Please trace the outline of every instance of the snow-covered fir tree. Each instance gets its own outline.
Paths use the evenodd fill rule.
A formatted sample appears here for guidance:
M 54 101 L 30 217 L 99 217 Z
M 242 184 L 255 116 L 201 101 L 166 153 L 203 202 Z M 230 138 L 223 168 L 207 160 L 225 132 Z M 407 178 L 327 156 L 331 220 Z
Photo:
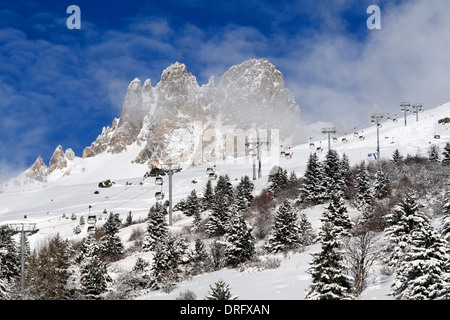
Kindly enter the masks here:
M 343 190 L 344 185 L 344 181 L 342 177 L 341 168 L 341 161 L 338 154 L 335 150 L 331 149 L 327 153 L 323 166 L 325 193 L 326 197 L 328 198 L 332 191 L 337 190 Z
M 341 238 L 350 236 L 350 232 L 353 227 L 353 223 L 350 218 L 347 209 L 345 202 L 343 198 L 343 192 L 339 190 L 334 190 L 336 191 L 331 192 L 329 205 L 324 209 L 322 220 L 321 218 L 322 223 L 327 221 L 332 223 L 335 227 L 334 231 L 336 235 L 341 237 Z
M 148 216 L 147 229 L 144 237 L 142 249 L 145 252 L 154 250 L 158 242 L 163 241 L 168 234 L 168 226 L 166 220 L 167 211 L 165 206 L 161 202 L 157 202 L 150 208 Z
M 279 252 L 297 248 L 301 243 L 299 226 L 297 220 L 298 218 L 297 213 L 292 206 L 289 200 L 284 200 L 279 207 L 275 216 L 275 221 L 271 232 L 267 238 L 263 248 L 270 252 Z
M 439 233 L 435 231 L 427 217 L 419 212 L 415 212 L 415 221 L 407 239 L 407 243 L 403 253 L 398 262 L 398 266 L 395 272 L 395 278 L 392 287 L 392 294 L 396 299 L 409 300 L 423 300 L 450 299 L 450 283 L 448 280 L 448 262 L 450 257 L 448 243 L 443 239 Z
M 20 276 L 21 260 L 19 244 L 14 241 L 13 236 L 8 226 L 4 225 L 5 226 L 0 226 L 0 245 L 8 252 L 1 254 L 0 259 L 0 278 L 7 284 L 10 289 L 13 285 Z
M 316 235 L 312 227 L 312 226 L 304 212 L 301 212 L 299 216 L 299 232 L 300 242 L 302 246 L 307 246 L 313 244 L 316 238 Z
M 120 237 L 118 234 L 121 223 L 119 218 L 119 214 L 114 214 L 111 212 L 106 222 L 103 227 L 105 234 L 101 239 L 102 251 L 105 256 L 115 255 L 119 255 L 123 253 L 124 246 Z
M 237 300 L 239 296 L 233 296 L 231 291 L 229 285 L 222 280 L 220 280 L 214 284 L 214 286 L 210 285 L 210 289 L 205 297 L 205 300 Z
M 356 198 L 355 202 L 356 204 L 356 208 L 362 212 L 362 222 L 367 221 L 372 213 L 373 199 L 372 189 L 370 185 L 370 178 L 364 161 L 362 161 L 358 167 L 358 170 L 356 178 Z
M 393 153 L 392 156 L 392 161 L 396 163 L 403 163 L 403 158 L 404 160 L 403 154 L 402 156 L 397 148 Z
M 447 142 L 444 148 L 444 150 L 442 154 L 443 158 L 441 162 L 441 164 L 445 166 L 449 166 L 450 164 L 450 143 Z
M 445 240 L 450 243 L 450 182 L 447 182 L 444 199 L 442 217 L 442 225 L 441 232 Z
M 230 216 L 229 211 L 229 205 L 228 198 L 225 193 L 217 192 L 215 194 L 215 200 L 212 207 L 212 212 L 209 216 L 209 220 L 206 224 L 206 232 L 210 237 L 217 236 L 221 236 L 225 233 L 228 221 Z
M 268 190 L 275 196 L 283 189 L 284 189 L 287 184 L 288 179 L 287 175 L 287 171 L 278 166 L 274 166 L 271 170 L 269 174 L 268 179 L 269 185 Z
M 439 162 L 440 160 L 440 156 L 439 147 L 436 145 L 432 145 L 429 150 L 428 152 L 429 156 L 429 158 L 428 158 L 430 162 Z
M 385 217 L 387 226 L 385 229 L 385 238 L 388 240 L 386 249 L 389 255 L 386 259 L 388 264 L 388 265 L 396 267 L 401 259 L 409 243 L 410 243 L 411 231 L 416 228 L 425 228 L 427 222 L 427 218 L 424 213 L 420 210 L 416 195 L 410 190 L 408 190 L 397 205 Z
M 200 203 L 197 194 L 195 190 L 192 190 L 185 201 L 183 207 L 183 213 L 187 216 L 191 217 L 199 214 L 200 212 Z
M 391 187 L 390 181 L 386 174 L 385 173 L 381 168 L 379 168 L 376 173 L 373 185 L 373 194 L 377 199 L 381 199 L 385 197 L 390 193 Z
M 183 239 L 168 235 L 164 240 L 158 243 L 155 248 L 155 252 L 151 269 L 151 278 L 152 280 L 151 285 L 153 289 L 163 288 L 166 292 L 170 292 L 172 286 L 181 279 L 181 272 L 182 274 L 181 264 L 185 263 L 188 259 L 186 258 L 187 248 Z
M 207 253 L 205 245 L 201 239 L 197 238 L 195 241 L 194 249 L 192 253 L 191 254 L 191 268 L 189 272 L 192 276 L 196 275 L 209 271 L 211 267 L 211 262 L 208 253 Z
M 216 185 L 214 189 L 215 199 L 218 197 L 222 197 L 229 203 L 233 202 L 234 194 L 233 187 L 229 178 L 228 174 L 224 175 L 221 175 L 218 177 Z
M 238 206 L 239 211 L 240 210 L 246 210 L 253 200 L 253 196 L 252 193 L 254 189 L 254 185 L 253 183 L 248 176 L 243 176 L 245 177 L 242 177 L 235 191 L 235 201 Z
M 202 208 L 203 210 L 207 210 L 211 208 L 214 200 L 214 191 L 213 189 L 211 180 L 208 180 L 204 189 L 202 198 L 201 199 Z
M 321 251 L 312 254 L 313 260 L 310 262 L 311 266 L 308 271 L 312 277 L 312 283 L 307 292 L 306 299 L 311 300 L 348 300 L 352 299 L 351 285 L 351 281 L 350 277 L 346 275 L 346 267 L 344 264 L 344 254 L 342 248 L 343 244 L 341 239 L 340 232 L 332 222 L 325 217 L 322 222 L 322 226 L 319 235 L 321 246 Z
M 250 259 L 255 255 L 255 239 L 252 234 L 252 228 L 250 224 L 244 220 L 243 215 L 238 210 L 237 205 L 233 205 L 230 209 L 230 219 L 226 229 L 224 242 L 226 255 L 228 263 L 234 266 L 240 263 Z
M 99 299 L 102 294 L 106 292 L 112 283 L 112 279 L 108 273 L 107 268 L 107 264 L 101 259 L 101 246 L 94 238 L 90 237 L 84 243 L 84 254 L 80 264 L 81 274 L 80 282 L 84 296 L 88 299 Z
M 303 178 L 303 182 L 300 188 L 299 197 L 299 201 L 313 206 L 324 202 L 325 195 L 326 190 L 323 184 L 324 179 L 322 167 L 318 157 L 316 153 L 311 153 L 308 159 L 307 166 Z

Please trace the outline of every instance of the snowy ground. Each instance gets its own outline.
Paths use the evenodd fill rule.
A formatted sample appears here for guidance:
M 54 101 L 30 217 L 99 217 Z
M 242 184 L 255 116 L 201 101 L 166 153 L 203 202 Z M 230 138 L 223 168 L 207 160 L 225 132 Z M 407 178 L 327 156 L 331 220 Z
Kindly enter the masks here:
M 73 230 L 82 214 L 86 220 L 89 213 L 95 214 L 102 219 L 97 223 L 101 224 L 107 216 L 103 211 L 119 213 L 122 219 L 132 210 L 134 220 L 146 217 L 149 209 L 155 202 L 154 193 L 162 188 L 154 184 L 154 178 L 143 179 L 148 166 L 131 163 L 137 153 L 137 146 L 131 146 L 127 152 L 115 155 L 105 154 L 86 159 L 76 158 L 71 165 L 69 174 L 56 171 L 47 183 L 37 183 L 19 187 L 9 183 L 8 189 L 0 195 L 0 224 L 15 222 L 35 222 L 39 232 L 29 238 L 31 246 L 36 247 L 51 235 L 58 233 L 62 236 L 72 239 L 80 239 L 86 236 L 86 224 L 80 235 L 74 235 Z M 318 244 L 306 248 L 304 252 L 291 253 L 287 256 L 278 256 L 281 260 L 280 268 L 260 271 L 249 269 L 242 271 L 234 269 L 226 269 L 193 277 L 191 280 L 180 283 L 170 294 L 151 292 L 141 296 L 140 299 L 175 299 L 180 293 L 189 289 L 195 293 L 198 299 L 203 299 L 212 284 L 220 279 L 228 283 L 233 293 L 241 299 L 262 300 L 303 300 L 311 279 L 307 272 L 312 252 L 318 250 Z M 421 155 L 426 156 L 430 145 L 435 144 L 442 150 L 449 138 L 448 126 L 438 124 L 437 121 L 450 115 L 450 103 L 422 112 L 417 123 L 414 115 L 408 115 L 408 126 L 404 126 L 403 117 L 397 123 L 384 121 L 380 133 L 380 149 L 382 158 L 390 158 L 395 149 L 399 149 L 401 154 Z M 332 143 L 332 147 L 341 155 L 345 152 L 353 165 L 363 160 L 376 161 L 369 154 L 376 152 L 376 127 L 372 126 L 358 131 L 358 137 L 354 137 L 353 132 L 337 137 L 338 143 Z M 255 181 L 255 195 L 267 186 L 267 177 L 273 165 L 277 164 L 289 172 L 294 171 L 300 177 L 304 172 L 308 157 L 312 151 L 308 143 L 291 147 L 292 159 L 280 158 L 279 153 L 264 156 L 262 163 L 262 178 Z M 186 197 L 193 188 L 201 194 L 207 182 L 206 169 L 210 164 L 191 168 L 187 166 L 173 176 L 173 204 Z M 378 264 L 365 290 L 359 299 L 392 299 L 388 294 L 392 278 L 381 275 Z M 235 185 L 242 176 L 247 175 L 252 178 L 252 159 L 241 159 L 222 163 L 215 163 L 218 175 L 227 173 Z M 110 270 L 113 275 L 130 270 L 138 256 L 136 254 L 111 265 Z M 306 210 L 307 217 L 317 231 L 320 226 L 320 218 L 323 208 L 320 206 Z M 177 232 L 189 222 L 180 214 L 174 211 L 174 224 L 171 231 Z M 126 246 L 133 245 L 128 240 L 132 228 L 145 228 L 145 224 L 138 224 L 127 228 L 121 229 L 120 233 Z M 325 135 L 312 138 L 316 148 L 321 145 L 325 151 L 319 155 L 322 161 L 325 156 L 328 143 Z M 116 183 L 110 188 L 99 189 L 98 182 L 109 179 Z M 168 176 L 164 180 L 163 190 L 168 198 Z M 350 215 L 354 217 L 360 213 L 349 207 Z M 77 216 L 77 220 L 71 220 L 72 213 Z M 344 137 L 348 139 L 348 143 L 341 142 Z M 363 135 L 366 139 L 360 140 L 359 135 Z M 440 139 L 435 139 L 434 135 L 440 135 Z

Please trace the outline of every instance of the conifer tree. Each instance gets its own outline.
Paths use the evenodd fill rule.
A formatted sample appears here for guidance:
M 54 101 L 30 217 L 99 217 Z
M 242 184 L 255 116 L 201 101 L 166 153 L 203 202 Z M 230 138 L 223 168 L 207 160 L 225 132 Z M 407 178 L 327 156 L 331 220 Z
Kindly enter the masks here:
M 357 182 L 356 189 L 357 193 L 356 198 L 356 208 L 362 212 L 362 218 L 363 222 L 368 220 L 372 212 L 373 199 L 372 190 L 370 186 L 370 179 L 364 161 L 359 164 L 357 176 L 356 178 Z
M 119 218 L 119 214 L 114 214 L 111 212 L 106 222 L 103 226 L 105 233 L 101 240 L 102 250 L 105 256 L 122 254 L 124 249 L 123 243 L 118 235 L 119 229 L 121 223 Z
M 222 280 L 220 280 L 214 284 L 213 288 L 210 284 L 210 290 L 205 298 L 205 300 L 237 300 L 238 298 L 237 296 L 233 296 L 229 287 L 229 285 Z
M 315 205 L 323 203 L 325 196 L 325 188 L 322 181 L 324 180 L 322 168 L 316 153 L 312 153 L 309 157 L 305 173 L 303 179 L 303 183 L 299 191 L 300 191 L 299 200 L 304 203 Z
M 324 162 L 323 169 L 325 179 L 324 179 L 326 191 L 327 199 L 333 190 L 343 190 L 344 184 L 341 171 L 341 164 L 339 156 L 336 151 L 331 149 L 327 153 L 326 158 Z
M 379 169 L 378 169 L 375 176 L 375 180 L 373 186 L 373 192 L 374 196 L 378 199 L 381 199 L 387 196 L 390 192 L 390 182 L 387 176 L 381 168 Z
M 442 228 L 441 232 L 445 240 L 450 243 L 450 184 L 448 181 L 447 184 L 445 192 L 444 202 L 443 207 Z
M 192 190 L 191 192 L 184 203 L 183 209 L 183 213 L 187 216 L 191 217 L 192 216 L 198 215 L 200 212 L 200 204 L 195 190 Z
M 407 239 L 408 242 L 403 254 L 398 262 L 398 266 L 395 273 L 395 278 L 392 287 L 392 293 L 396 299 L 411 300 L 419 300 L 450 299 L 450 285 L 446 271 L 449 257 L 449 249 L 448 245 L 434 229 L 427 218 L 419 212 L 416 212 L 415 217 L 420 223 L 415 222 L 411 230 Z
M 223 235 L 225 233 L 227 224 L 229 219 L 229 212 L 228 207 L 229 203 L 225 194 L 215 192 L 215 201 L 212 208 L 212 212 L 209 216 L 209 220 L 206 224 L 206 232 L 210 237 Z
M 419 204 L 414 193 L 411 191 L 407 191 L 403 198 L 400 201 L 393 209 L 392 211 L 385 216 L 387 226 L 385 229 L 385 236 L 388 241 L 387 250 L 389 254 L 388 261 L 388 265 L 393 266 L 397 266 L 408 245 L 411 232 L 414 228 L 421 228 L 425 227 L 427 219 L 423 212 L 419 211 Z
M 342 191 L 336 190 L 331 193 L 330 202 L 328 206 L 324 209 L 323 215 L 325 220 L 332 223 L 335 227 L 334 231 L 335 231 L 337 236 L 344 237 L 349 237 L 351 229 L 353 228 L 353 224 L 348 213 L 346 205 L 342 195 Z
M 313 258 L 309 272 L 312 276 L 312 284 L 307 292 L 306 299 L 311 300 L 347 300 L 352 299 L 351 290 L 351 280 L 346 274 L 346 268 L 343 262 L 343 255 L 341 238 L 333 223 L 325 217 L 322 222 L 322 226 L 319 235 L 321 246 L 321 251 L 312 254 Z
M 287 184 L 288 179 L 287 176 L 287 171 L 278 166 L 274 166 L 271 170 L 268 177 L 269 186 L 268 188 L 271 193 L 275 196 L 283 189 L 284 189 Z
M 204 190 L 203 195 L 201 202 L 202 202 L 202 206 L 203 210 L 207 210 L 211 208 L 214 200 L 214 191 L 213 189 L 211 180 L 208 180 Z
M 67 285 L 67 281 L 70 274 L 68 270 L 72 262 L 71 258 L 74 252 L 68 240 L 63 238 L 58 234 L 53 237 L 43 246 L 38 251 L 34 250 L 33 254 L 29 257 L 28 266 L 28 271 L 26 274 L 27 290 L 27 294 L 31 295 L 34 299 L 43 300 L 56 300 L 67 299 L 69 296 L 69 291 Z
M 7 252 L 1 255 L 0 264 L 0 278 L 4 280 L 8 285 L 12 285 L 20 276 L 21 272 L 20 270 L 21 264 L 20 250 L 17 243 L 13 240 L 13 235 L 5 224 L 4 226 L 0 226 L 0 244 L 3 245 Z
M 235 205 L 230 208 L 230 220 L 226 228 L 225 238 L 224 242 L 226 246 L 225 250 L 228 263 L 234 266 L 253 257 L 255 253 L 255 240 L 252 234 L 252 228 L 250 224 L 244 220 L 244 218 Z
M 240 182 L 237 187 L 235 193 L 235 200 L 238 206 L 239 210 L 246 210 L 253 200 L 253 196 L 252 193 L 254 188 L 254 184 L 253 183 L 249 178 L 248 176 L 245 176 L 241 178 Z
M 393 162 L 398 163 L 403 163 L 403 161 L 404 157 L 401 155 L 398 149 L 396 149 L 393 153 L 392 158 Z
M 429 158 L 428 158 L 430 162 L 436 162 L 436 163 L 440 161 L 439 149 L 437 145 L 432 145 L 429 150 L 428 152 L 429 154 Z
M 315 240 L 316 236 L 313 229 L 311 224 L 308 220 L 307 215 L 303 212 L 301 212 L 299 218 L 299 231 L 300 241 L 301 245 L 306 246 L 311 245 Z
M 180 240 L 173 236 L 169 235 L 162 240 L 164 241 L 159 242 L 156 246 L 151 269 L 152 287 L 155 289 L 164 288 L 166 292 L 170 292 L 172 286 L 180 280 L 180 275 L 182 271 L 180 266 L 183 261 L 183 256 L 186 252 L 186 246 L 180 242 Z
M 444 150 L 442 154 L 443 156 L 443 158 L 441 162 L 442 165 L 446 166 L 450 165 L 450 143 L 447 142 L 444 148 Z
M 285 200 L 279 207 L 275 217 L 275 222 L 273 226 L 271 234 L 267 238 L 266 244 L 264 246 L 265 249 L 270 252 L 277 252 L 289 250 L 298 247 L 300 244 L 300 237 L 299 228 L 297 220 L 297 215 L 290 203 L 289 200 Z
M 107 291 L 113 279 L 108 275 L 106 263 L 101 259 L 101 249 L 100 244 L 91 237 L 89 237 L 90 240 L 85 241 L 85 255 L 84 255 L 80 265 L 81 273 L 81 278 L 80 280 L 84 295 L 89 299 L 99 299 L 101 295 Z
M 214 192 L 216 197 L 222 197 L 226 200 L 228 204 L 232 202 L 233 202 L 233 200 L 234 194 L 232 185 L 229 177 L 227 173 L 226 175 L 220 175 L 217 180 L 217 183 L 214 189 Z
M 155 250 L 156 245 L 159 241 L 163 241 L 168 234 L 168 226 L 165 217 L 167 213 L 166 207 L 159 202 L 156 202 L 149 211 L 148 218 L 147 229 L 144 237 L 143 246 L 143 252 Z
M 197 238 L 195 242 L 195 244 L 193 252 L 191 255 L 191 259 L 192 267 L 190 271 L 191 275 L 195 275 L 200 274 L 209 270 L 211 266 L 211 262 L 207 253 L 206 248 L 202 240 L 198 238 Z

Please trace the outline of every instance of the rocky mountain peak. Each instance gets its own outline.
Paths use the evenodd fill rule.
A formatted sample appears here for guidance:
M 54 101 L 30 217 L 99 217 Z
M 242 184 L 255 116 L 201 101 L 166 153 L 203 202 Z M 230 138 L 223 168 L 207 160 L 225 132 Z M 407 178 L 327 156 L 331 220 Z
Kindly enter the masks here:
M 142 151 L 137 156 L 135 162 L 142 163 L 150 163 L 174 154 L 180 154 L 183 159 L 189 159 L 188 152 L 197 152 L 193 149 L 194 142 L 188 139 L 194 135 L 195 123 L 202 123 L 202 130 L 224 125 L 229 127 L 280 129 L 280 136 L 293 134 L 299 119 L 300 110 L 289 90 L 284 88 L 283 76 L 268 59 L 252 59 L 232 67 L 222 75 L 216 87 L 214 77 L 210 78 L 207 84 L 199 86 L 195 77 L 187 69 L 185 64 L 178 62 L 173 63 L 162 72 L 160 81 L 154 88 L 148 78 L 142 87 L 139 79 L 135 78 L 128 87 L 121 116 L 117 125 L 103 131 L 92 145 L 84 150 L 83 157 L 90 157 L 105 151 L 113 153 L 123 152 L 130 145 L 135 143 L 142 147 Z

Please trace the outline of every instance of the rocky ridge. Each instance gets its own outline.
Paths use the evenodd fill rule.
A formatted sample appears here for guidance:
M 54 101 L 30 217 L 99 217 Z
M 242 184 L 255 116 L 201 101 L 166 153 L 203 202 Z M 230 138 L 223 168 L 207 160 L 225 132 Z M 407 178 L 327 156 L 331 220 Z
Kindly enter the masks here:
M 153 87 L 149 78 L 141 87 L 141 81 L 136 78 L 129 84 L 120 118 L 113 121 L 111 127 L 104 128 L 102 132 L 92 144 L 83 151 L 83 158 L 92 157 L 102 152 L 121 153 L 134 143 L 142 146 L 142 150 L 136 157 L 135 162 L 140 163 L 157 164 L 175 156 L 182 162 L 190 161 L 194 164 L 194 155 L 203 152 L 195 149 L 198 145 L 204 148 L 205 144 L 198 141 L 206 130 L 219 127 L 250 129 L 279 129 L 281 139 L 289 138 L 300 131 L 299 121 L 300 109 L 290 91 L 285 88 L 282 73 L 266 59 L 251 59 L 229 69 L 222 77 L 216 87 L 213 76 L 206 85 L 199 86 L 195 77 L 187 71 L 186 65 L 176 62 L 163 71 L 160 82 Z

